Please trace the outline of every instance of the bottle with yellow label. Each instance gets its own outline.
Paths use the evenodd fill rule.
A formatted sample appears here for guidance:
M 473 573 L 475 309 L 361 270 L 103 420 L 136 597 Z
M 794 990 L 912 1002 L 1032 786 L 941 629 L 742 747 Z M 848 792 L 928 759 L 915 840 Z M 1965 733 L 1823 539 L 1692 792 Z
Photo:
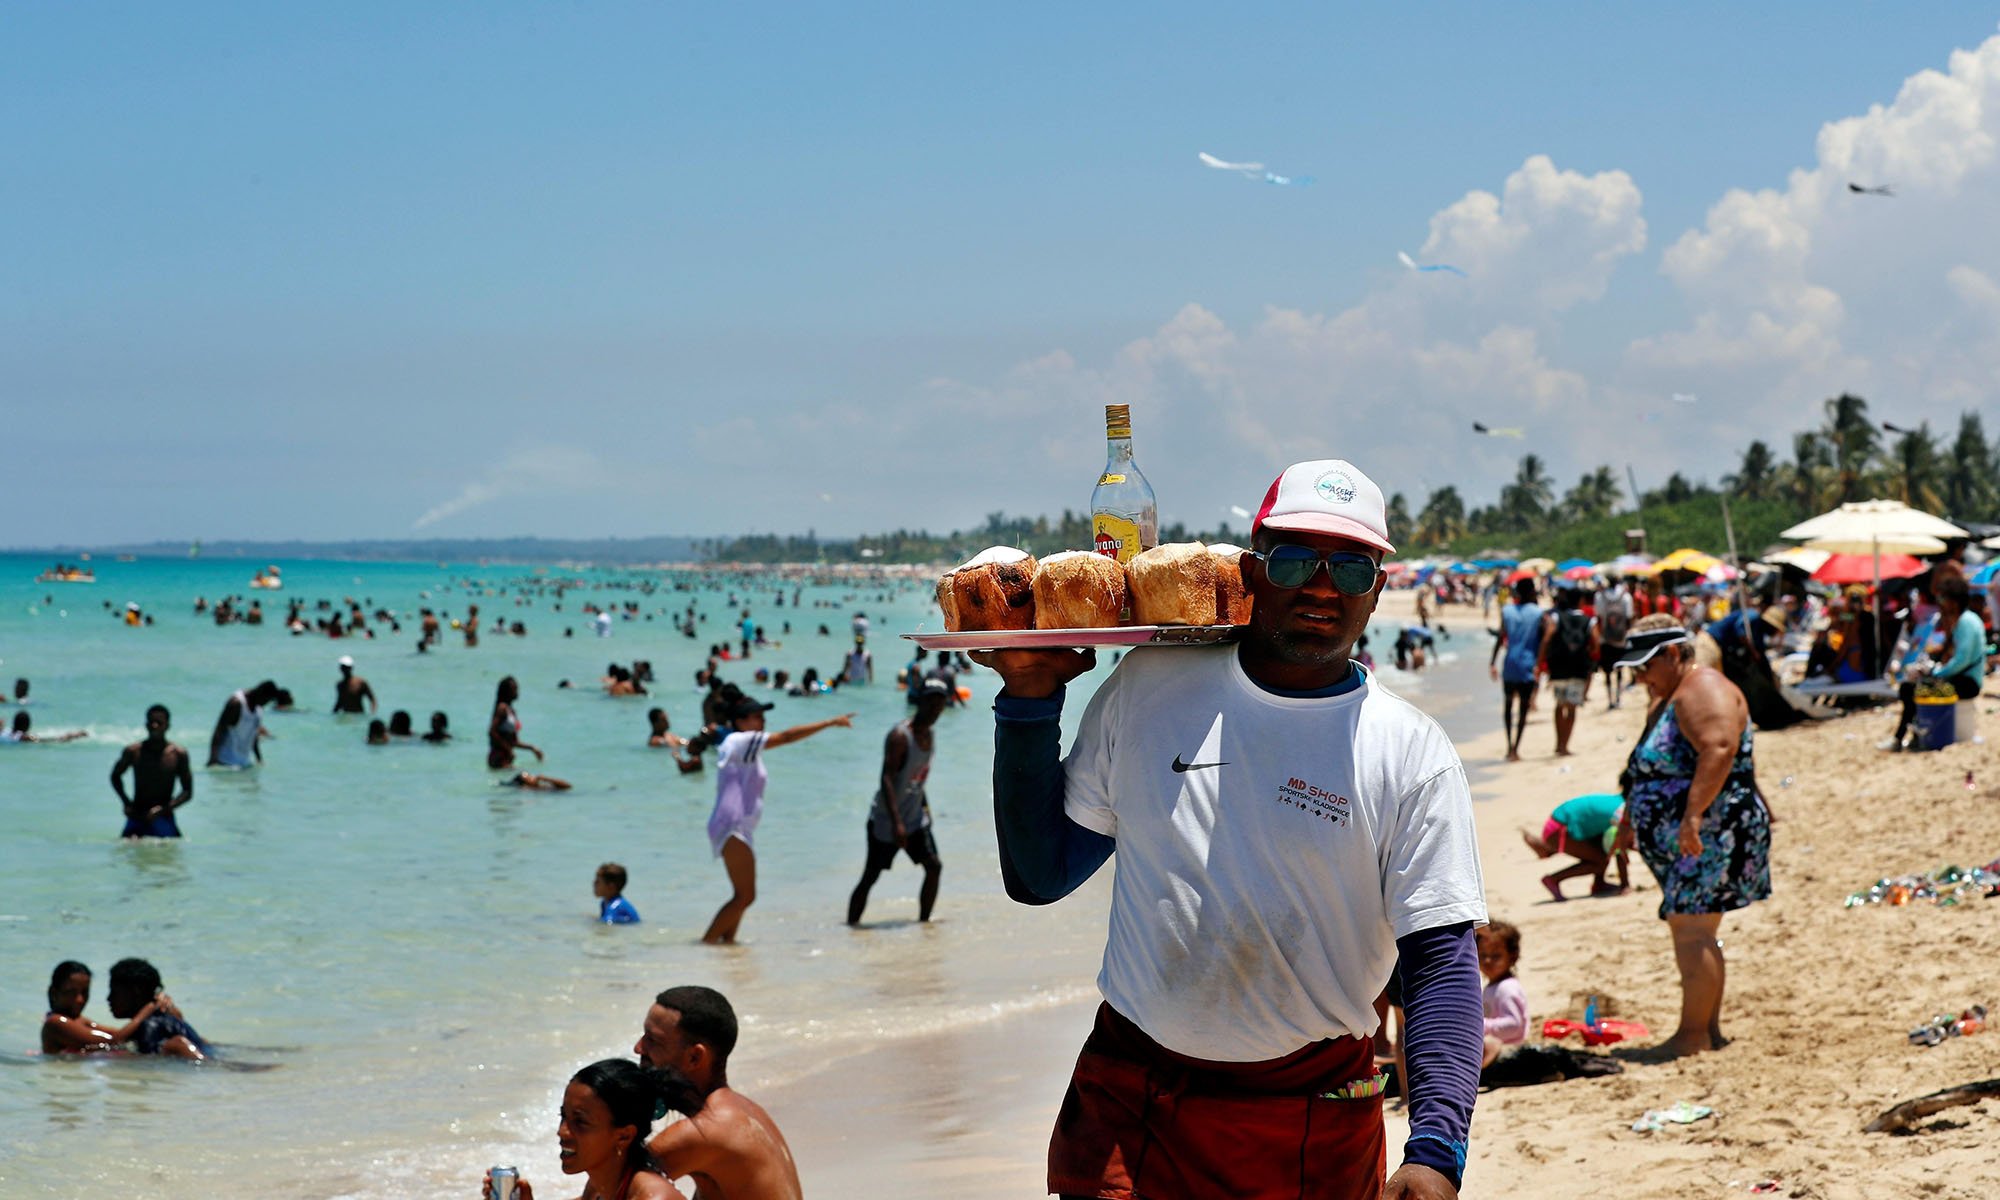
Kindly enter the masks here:
M 1108 445 L 1107 463 L 1092 494 L 1092 525 L 1095 551 L 1123 562 L 1158 543 L 1157 512 L 1152 488 L 1134 462 L 1128 405 L 1106 405 L 1106 422 Z

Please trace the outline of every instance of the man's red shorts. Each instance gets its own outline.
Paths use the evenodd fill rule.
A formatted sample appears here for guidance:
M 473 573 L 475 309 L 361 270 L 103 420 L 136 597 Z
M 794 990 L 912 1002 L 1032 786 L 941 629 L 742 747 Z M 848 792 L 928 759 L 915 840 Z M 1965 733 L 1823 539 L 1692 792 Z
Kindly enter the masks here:
M 1387 1161 L 1381 1098 L 1327 1099 L 1324 1094 L 1374 1077 L 1371 1040 L 1347 1038 L 1316 1042 L 1280 1059 L 1248 1063 L 1210 1062 L 1174 1054 L 1107 1005 L 1102 1005 L 1077 1063 L 1051 1139 L 1048 1186 L 1056 1194 L 1120 1200 L 1227 1197 L 1259 1200 L 1378 1200 Z

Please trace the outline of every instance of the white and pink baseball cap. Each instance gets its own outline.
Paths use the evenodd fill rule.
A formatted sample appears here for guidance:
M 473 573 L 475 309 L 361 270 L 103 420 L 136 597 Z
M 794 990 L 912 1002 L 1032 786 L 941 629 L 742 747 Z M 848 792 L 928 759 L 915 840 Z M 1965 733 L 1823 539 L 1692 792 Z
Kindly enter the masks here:
M 1259 530 L 1318 533 L 1352 539 L 1391 554 L 1395 552 L 1387 537 L 1385 502 L 1379 487 L 1357 468 L 1344 460 L 1316 460 L 1290 465 L 1271 485 L 1252 525 L 1253 536 Z

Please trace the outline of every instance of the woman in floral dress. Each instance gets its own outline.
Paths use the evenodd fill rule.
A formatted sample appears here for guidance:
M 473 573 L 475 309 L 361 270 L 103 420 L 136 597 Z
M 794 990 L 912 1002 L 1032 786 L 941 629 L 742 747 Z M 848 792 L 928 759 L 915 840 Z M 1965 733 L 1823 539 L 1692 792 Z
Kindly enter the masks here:
M 1674 618 L 1661 614 L 1640 619 L 1630 629 L 1628 649 L 1616 665 L 1631 668 L 1652 697 L 1646 730 L 1629 758 L 1623 783 L 1627 804 L 1616 847 L 1636 847 L 1663 890 L 1659 914 L 1669 924 L 1683 991 L 1679 1028 L 1657 1051 L 1663 1058 L 1698 1053 L 1727 1044 L 1719 1025 L 1726 969 L 1718 933 L 1723 914 L 1769 896 L 1770 813 L 1756 787 L 1748 707 L 1740 691 L 1720 671 L 1696 664 L 1692 638 Z

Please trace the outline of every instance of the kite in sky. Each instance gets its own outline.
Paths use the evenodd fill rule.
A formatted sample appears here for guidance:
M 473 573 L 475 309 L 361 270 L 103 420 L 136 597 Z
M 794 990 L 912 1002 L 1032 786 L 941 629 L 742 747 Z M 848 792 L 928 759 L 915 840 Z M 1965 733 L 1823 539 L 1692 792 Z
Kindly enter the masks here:
M 1251 519 L 1253 515 L 1249 510 L 1239 505 L 1230 505 L 1229 510 L 1232 514 L 1241 519 Z
M 1479 422 L 1474 421 L 1473 426 L 1474 431 L 1487 436 L 1520 439 L 1525 436 L 1525 430 L 1516 427 L 1504 428 L 1491 428 Z
M 1695 394 L 1681 393 L 1673 393 L 1671 397 L 1674 402 L 1679 404 L 1690 405 L 1694 404 L 1698 402 L 1698 398 Z
M 1864 186 L 1850 181 L 1847 186 L 1851 193 L 1861 195 L 1873 195 L 1885 197 L 1893 197 L 1894 193 L 1890 185 Z
M 1261 162 L 1231 162 L 1220 159 L 1205 152 L 1198 152 L 1199 162 L 1212 169 L 1230 171 L 1249 179 L 1279 186 L 1306 186 L 1315 181 L 1309 176 L 1296 177 L 1280 175 L 1270 170 Z
M 1885 431 L 1898 434 L 1911 434 L 1916 431 L 1901 427 L 1887 421 L 1882 421 L 1882 426 Z
M 1404 266 L 1412 271 L 1424 273 L 1437 272 L 1447 272 L 1462 278 L 1469 278 L 1467 272 L 1455 266 L 1446 264 L 1420 265 L 1406 253 L 1399 251 L 1398 258 Z

